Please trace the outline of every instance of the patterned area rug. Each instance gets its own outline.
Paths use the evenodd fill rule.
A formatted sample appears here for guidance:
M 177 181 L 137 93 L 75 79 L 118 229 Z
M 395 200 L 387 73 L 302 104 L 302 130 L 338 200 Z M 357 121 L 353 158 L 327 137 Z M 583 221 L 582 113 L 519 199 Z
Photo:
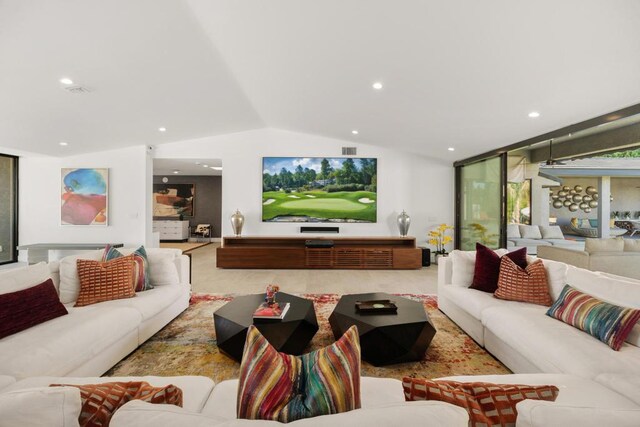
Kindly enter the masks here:
M 239 378 L 239 364 L 219 351 L 216 342 L 212 315 L 221 306 L 233 299 L 233 295 L 194 294 L 187 310 L 104 375 L 107 376 L 128 376 L 151 375 L 165 376 L 188 375 L 201 375 L 211 377 L 216 383 L 228 379 Z M 428 295 L 402 295 L 401 296 L 422 302 L 437 329 L 436 334 L 423 360 L 381 367 L 376 367 L 362 361 L 362 376 L 387 377 L 400 379 L 404 376 L 428 378 L 456 375 L 510 374 L 508 369 L 479 346 L 449 319 L 437 309 L 436 297 Z M 341 296 L 334 294 L 303 294 L 302 297 L 313 300 L 320 328 L 309 345 L 309 352 L 335 342 L 327 319 Z

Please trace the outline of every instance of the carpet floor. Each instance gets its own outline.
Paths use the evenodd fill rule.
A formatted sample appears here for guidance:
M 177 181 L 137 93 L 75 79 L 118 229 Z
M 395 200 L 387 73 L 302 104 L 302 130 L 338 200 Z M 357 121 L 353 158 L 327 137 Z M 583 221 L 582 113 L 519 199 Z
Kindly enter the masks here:
M 232 295 L 194 294 L 188 309 L 110 370 L 104 376 L 130 376 L 153 375 L 161 376 L 200 375 L 212 378 L 216 382 L 239 377 L 239 363 L 221 353 L 217 347 L 212 315 L 221 306 L 233 299 Z M 423 360 L 381 367 L 377 367 L 362 361 L 362 376 L 387 377 L 400 379 L 404 376 L 428 378 L 457 375 L 507 374 L 509 370 L 478 345 L 450 320 L 437 309 L 436 297 L 429 295 L 403 295 L 402 296 L 422 302 L 437 329 L 436 334 Z M 341 296 L 334 294 L 304 294 L 300 296 L 313 300 L 320 329 L 311 341 L 308 351 L 316 350 L 335 342 L 327 319 Z

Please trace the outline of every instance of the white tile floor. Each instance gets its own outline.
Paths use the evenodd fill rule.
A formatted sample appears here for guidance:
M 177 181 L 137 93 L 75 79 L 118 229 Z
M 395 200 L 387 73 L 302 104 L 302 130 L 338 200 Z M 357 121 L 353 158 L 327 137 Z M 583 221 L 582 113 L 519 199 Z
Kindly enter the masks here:
M 215 250 L 219 244 L 214 243 L 192 251 L 192 286 L 194 292 L 228 294 L 241 294 L 262 292 L 269 283 L 279 284 L 282 291 L 296 293 L 333 293 L 342 294 L 372 292 L 427 294 L 436 294 L 437 286 L 437 266 L 433 265 L 419 270 L 254 270 L 250 269 L 236 270 L 215 268 Z

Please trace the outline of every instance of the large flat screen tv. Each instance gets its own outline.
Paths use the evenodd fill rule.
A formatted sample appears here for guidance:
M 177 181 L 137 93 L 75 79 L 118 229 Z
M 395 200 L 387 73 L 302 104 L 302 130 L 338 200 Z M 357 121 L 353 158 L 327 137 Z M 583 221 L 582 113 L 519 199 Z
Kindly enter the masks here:
M 377 159 L 373 158 L 290 157 L 263 157 L 262 222 L 330 222 L 375 223 L 377 219 Z

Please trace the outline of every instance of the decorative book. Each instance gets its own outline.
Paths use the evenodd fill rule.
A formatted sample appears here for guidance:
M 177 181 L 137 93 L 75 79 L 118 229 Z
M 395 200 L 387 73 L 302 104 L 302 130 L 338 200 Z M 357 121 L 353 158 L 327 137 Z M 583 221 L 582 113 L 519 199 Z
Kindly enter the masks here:
M 284 318 L 290 306 L 289 302 L 282 304 L 276 302 L 271 304 L 264 302 L 254 311 L 253 318 L 256 319 L 273 319 L 280 320 Z
M 397 313 L 397 307 L 394 301 L 388 300 L 371 300 L 369 301 L 357 301 L 355 304 L 357 311 L 362 314 L 374 314 L 393 313 Z

